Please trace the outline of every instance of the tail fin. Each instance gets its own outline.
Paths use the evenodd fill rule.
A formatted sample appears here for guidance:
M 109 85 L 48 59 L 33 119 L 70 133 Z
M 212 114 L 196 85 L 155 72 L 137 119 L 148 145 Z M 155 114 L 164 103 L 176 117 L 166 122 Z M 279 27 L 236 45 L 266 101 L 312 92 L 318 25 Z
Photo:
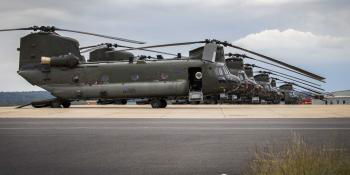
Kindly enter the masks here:
M 32 33 L 22 38 L 21 39 L 20 47 L 19 49 L 20 53 L 19 66 L 19 70 L 34 69 L 40 67 L 41 59 L 42 56 L 50 57 L 55 56 L 66 55 L 70 53 L 76 56 L 80 59 L 84 59 L 80 54 L 78 41 L 71 38 L 61 36 L 55 33 L 47 32 L 39 32 L 37 33 Z

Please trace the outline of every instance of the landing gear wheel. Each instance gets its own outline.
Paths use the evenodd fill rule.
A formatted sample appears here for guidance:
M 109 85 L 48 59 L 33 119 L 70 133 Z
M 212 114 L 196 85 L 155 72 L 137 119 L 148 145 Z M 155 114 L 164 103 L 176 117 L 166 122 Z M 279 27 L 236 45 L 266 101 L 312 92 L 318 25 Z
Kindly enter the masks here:
M 58 101 L 52 101 L 50 105 L 52 109 L 53 108 L 61 108 L 61 103 Z
M 151 103 L 152 108 L 161 108 L 162 107 L 162 103 L 161 100 L 157 99 L 153 99 L 150 103 Z
M 159 100 L 161 101 L 161 108 L 166 108 L 167 105 L 167 101 L 163 99 Z
M 63 102 L 62 103 L 63 108 L 69 108 L 71 106 L 71 102 L 67 101 Z
M 122 99 L 121 102 L 122 105 L 126 105 L 127 104 L 127 100 L 126 99 Z
M 51 105 L 45 104 L 32 104 L 32 107 L 37 108 L 41 108 L 46 107 Z
M 193 101 L 191 102 L 189 103 L 191 104 L 200 104 L 200 101 Z
M 164 99 L 154 99 L 150 102 L 153 109 L 154 108 L 165 108 L 167 105 L 167 101 Z

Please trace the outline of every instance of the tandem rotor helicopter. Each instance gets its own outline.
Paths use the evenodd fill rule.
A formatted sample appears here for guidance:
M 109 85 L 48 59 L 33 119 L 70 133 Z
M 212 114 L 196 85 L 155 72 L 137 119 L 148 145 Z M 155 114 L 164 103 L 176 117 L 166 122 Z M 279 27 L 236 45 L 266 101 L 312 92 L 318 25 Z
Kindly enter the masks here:
M 248 83 L 241 80 L 239 76 L 228 69 L 224 51 L 225 47 L 236 49 L 259 57 L 307 77 L 323 82 L 325 78 L 297 67 L 278 60 L 234 45 L 230 43 L 216 40 L 207 40 L 136 47 L 105 43 L 79 48 L 79 42 L 75 39 L 59 35 L 56 31 L 69 32 L 106 38 L 136 44 L 145 44 L 144 42 L 121 38 L 92 33 L 46 26 L 35 26 L 26 28 L 2 29 L 1 32 L 25 30 L 35 31 L 21 38 L 18 50 L 20 53 L 18 74 L 33 85 L 41 87 L 51 93 L 56 98 L 27 104 L 36 107 L 69 108 L 72 101 L 86 100 L 117 99 L 130 99 L 143 98 L 150 99 L 151 108 L 165 108 L 169 99 L 185 98 L 191 101 L 202 101 L 206 97 L 226 93 L 234 93 L 241 88 L 242 83 Z M 189 51 L 189 57 L 150 49 L 157 48 L 178 46 L 202 44 L 199 48 Z M 134 50 L 152 52 L 174 56 L 167 60 L 160 55 L 153 59 L 142 56 L 136 56 L 130 52 Z M 90 52 L 90 57 L 88 61 L 82 56 L 82 52 Z M 253 81 L 249 81 L 255 87 L 259 87 Z

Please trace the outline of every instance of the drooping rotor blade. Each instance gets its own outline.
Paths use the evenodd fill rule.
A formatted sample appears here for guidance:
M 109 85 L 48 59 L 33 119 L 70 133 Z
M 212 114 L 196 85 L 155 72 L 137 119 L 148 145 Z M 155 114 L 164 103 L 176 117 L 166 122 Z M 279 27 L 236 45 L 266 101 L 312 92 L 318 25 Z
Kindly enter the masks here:
M 315 96 L 319 96 L 320 95 L 313 92 L 309 92 L 311 91 L 304 92 L 300 89 L 294 89 L 294 91 L 295 91 L 302 94 L 313 97 Z
M 290 82 L 276 78 L 273 79 L 280 81 L 281 81 L 285 83 L 291 84 L 303 89 L 310 91 L 317 94 L 321 94 L 322 96 L 323 93 L 309 88 L 305 87 L 293 82 Z
M 322 86 L 319 84 L 317 84 L 303 79 L 293 76 L 283 73 L 269 69 L 259 66 L 258 66 L 254 64 L 246 64 L 246 65 L 258 68 L 271 72 L 279 74 L 295 79 L 305 82 L 318 86 Z
M 273 75 L 287 79 L 292 81 L 297 82 L 310 87 L 323 91 L 325 90 L 323 89 L 318 87 L 305 83 L 298 80 L 293 79 L 285 76 L 276 74 L 271 72 L 261 71 L 258 72 L 263 73 L 264 73 Z
M 168 47 L 174 46 L 189 45 L 196 44 L 205 43 L 209 41 L 194 41 L 192 42 L 188 42 L 174 43 L 166 44 L 156 45 L 141 47 L 132 48 L 128 49 L 120 50 L 121 51 L 136 50 L 139 50 L 153 48 Z
M 258 56 L 262 58 L 264 58 L 272 62 L 273 62 L 277 63 L 286 67 L 302 73 L 306 75 L 308 75 L 314 79 L 319 80 L 325 80 L 325 78 L 321 76 L 315 74 L 305 70 L 292 65 L 286 63 L 278 60 L 261 54 L 244 48 L 237 46 L 227 42 L 220 42 L 225 46 L 227 46 L 244 51 L 254 55 Z
M 314 93 L 310 92 L 303 92 L 302 90 L 298 90 L 294 89 L 294 91 L 299 93 L 302 94 L 303 94 L 307 96 L 312 96 L 310 97 L 314 96 Z
M 255 61 L 263 63 L 269 65 L 277 67 L 291 72 L 304 76 L 314 79 L 314 78 L 308 75 L 306 75 L 297 71 L 291 69 L 275 64 L 261 60 L 251 57 L 248 56 L 244 54 L 235 54 L 229 53 L 224 55 L 230 56 L 234 56 L 244 58 L 250 59 Z M 317 80 L 324 83 L 325 83 L 325 81 L 321 80 Z
M 327 93 L 319 94 L 313 93 L 315 92 L 309 92 L 311 91 L 304 92 L 300 89 L 298 89 L 294 91 L 301 93 L 302 93 L 306 95 L 311 96 L 313 98 L 323 100 L 326 95 L 329 95 Z
M 80 31 L 74 30 L 65 29 L 59 28 L 55 28 L 56 31 L 62 31 L 76 33 L 88 35 L 100 37 L 105 38 L 121 41 L 137 44 L 145 44 L 145 42 L 133 40 L 117 37 L 115 37 L 104 35 L 93 33 Z
M 305 87 L 295 83 L 292 84 L 294 85 L 304 89 L 308 90 L 317 94 L 318 94 L 322 95 L 323 93 L 309 88 Z

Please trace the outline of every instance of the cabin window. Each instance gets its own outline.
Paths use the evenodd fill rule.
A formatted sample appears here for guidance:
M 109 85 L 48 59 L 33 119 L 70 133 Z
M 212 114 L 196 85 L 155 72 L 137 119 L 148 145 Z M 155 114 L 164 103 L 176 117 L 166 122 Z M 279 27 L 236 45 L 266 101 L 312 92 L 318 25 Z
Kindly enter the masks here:
M 223 69 L 226 75 L 229 75 L 230 73 L 227 67 L 225 66 L 224 65 Z
M 220 67 L 218 70 L 220 76 L 221 75 L 222 76 L 223 75 L 223 71 Z
M 198 91 L 202 90 L 202 78 L 198 79 L 195 75 L 202 72 L 200 67 L 191 67 L 193 68 L 189 68 L 188 73 L 189 73 L 189 77 L 188 78 L 190 82 L 189 87 L 191 91 Z
M 161 73 L 160 76 L 161 80 L 165 80 L 168 79 L 169 75 L 165 73 Z
M 80 76 L 77 75 L 73 76 L 72 80 L 74 83 L 78 83 L 79 81 L 79 77 Z
M 139 79 L 139 75 L 137 74 L 133 74 L 135 75 L 131 75 L 131 80 L 135 81 Z
M 100 77 L 102 78 L 100 80 L 102 84 L 105 84 L 109 82 L 109 76 L 108 75 L 104 75 Z
M 240 80 L 245 80 L 245 77 L 243 73 L 239 73 L 239 76 Z

